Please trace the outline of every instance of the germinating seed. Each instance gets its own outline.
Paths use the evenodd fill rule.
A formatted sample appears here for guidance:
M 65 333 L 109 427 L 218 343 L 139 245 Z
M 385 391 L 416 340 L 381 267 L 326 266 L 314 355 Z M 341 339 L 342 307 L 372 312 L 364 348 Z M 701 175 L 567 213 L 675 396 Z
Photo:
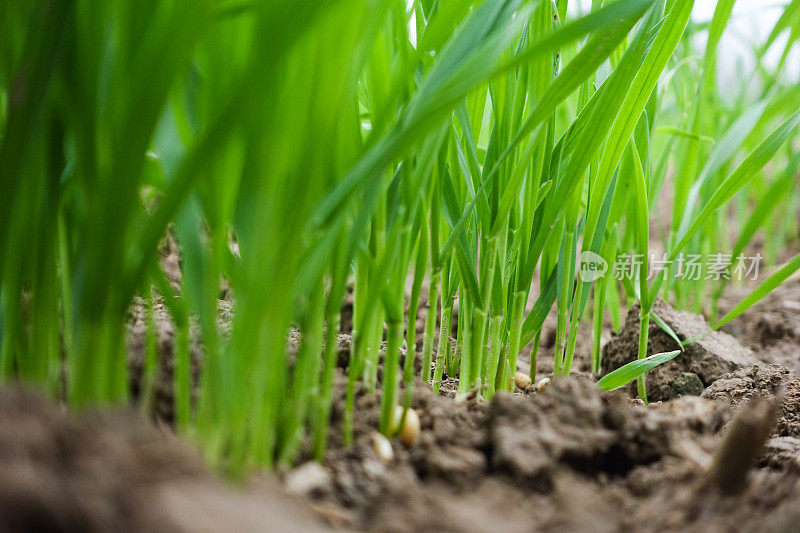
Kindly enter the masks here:
M 378 458 L 385 462 L 389 462 L 393 460 L 394 454 L 391 442 L 382 434 L 378 432 L 374 432 L 372 435 L 373 448 Z
M 522 372 L 516 372 L 515 377 L 515 383 L 516 387 L 522 390 L 526 389 L 531 386 L 532 381 L 529 375 Z
M 537 382 L 535 388 L 536 392 L 541 392 L 545 390 L 550 384 L 551 380 L 550 378 L 543 378 Z
M 413 409 L 409 408 L 406 412 L 402 427 L 398 427 L 402 419 L 403 413 L 403 406 L 395 406 L 391 427 L 393 434 L 398 433 L 402 444 L 407 447 L 412 447 L 421 430 L 421 426 L 419 418 L 417 414 Z

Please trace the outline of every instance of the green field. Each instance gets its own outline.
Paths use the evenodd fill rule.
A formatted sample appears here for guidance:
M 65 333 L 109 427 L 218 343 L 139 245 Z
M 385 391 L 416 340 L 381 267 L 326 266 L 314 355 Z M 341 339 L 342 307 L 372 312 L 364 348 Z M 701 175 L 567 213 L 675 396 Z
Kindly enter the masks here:
M 518 353 L 530 347 L 533 372 L 547 314 L 556 314 L 554 376 L 572 372 L 581 322 L 592 325 L 591 369 L 600 371 L 602 325 L 607 317 L 618 331 L 629 306 L 641 303 L 640 361 L 604 377 L 599 386 L 611 390 L 638 378 L 642 396 L 646 370 L 680 352 L 647 357 L 647 331 L 656 297 L 704 315 L 716 329 L 742 313 L 800 268 L 800 257 L 787 253 L 798 238 L 798 137 L 800 85 L 789 65 L 800 30 L 800 0 L 787 2 L 766 40 L 751 44 L 752 65 L 723 82 L 718 72 L 719 42 L 731 22 L 735 0 L 719 0 L 709 23 L 692 21 L 692 0 L 595 0 L 585 13 L 565 0 L 345 0 L 3 0 L 0 14 L 0 380 L 32 382 L 77 409 L 130 401 L 125 342 L 129 308 L 135 296 L 164 302 L 175 322 L 175 427 L 201 445 L 210 462 L 235 474 L 294 463 L 307 435 L 317 458 L 325 456 L 337 354 L 335 337 L 345 296 L 352 290 L 352 344 L 349 356 L 344 441 L 350 442 L 356 388 L 381 391 L 380 431 L 393 437 L 395 406 L 409 407 L 416 378 L 437 390 L 443 376 L 457 377 L 461 395 L 478 390 L 484 398 L 513 389 Z M 173 287 L 159 262 L 165 238 L 178 243 L 182 280 Z M 220 335 L 216 320 L 221 281 L 231 287 L 234 320 L 231 334 Z M 729 262 L 728 277 L 706 268 L 692 278 L 680 266 L 690 254 Z M 645 265 L 622 276 L 611 275 L 621 256 L 647 258 L 660 257 L 664 268 L 653 274 Z M 753 290 L 724 317 L 717 306 L 725 287 L 742 282 Z M 203 363 L 194 399 L 190 346 L 195 329 L 203 341 Z M 156 374 L 156 348 L 151 346 L 144 367 L 143 403 Z M 757 256 L 759 275 L 733 276 L 738 262 Z M 303 335 L 299 350 L 289 358 L 285 340 L 293 327 Z M 427 304 L 423 343 L 417 343 L 414 323 Z M 586 274 L 588 257 L 608 269 L 602 278 Z

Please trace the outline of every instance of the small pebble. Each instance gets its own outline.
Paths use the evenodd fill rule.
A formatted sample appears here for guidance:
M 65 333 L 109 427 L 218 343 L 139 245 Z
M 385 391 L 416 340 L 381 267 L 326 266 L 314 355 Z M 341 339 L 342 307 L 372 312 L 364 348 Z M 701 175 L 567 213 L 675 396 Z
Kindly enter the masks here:
M 535 388 L 537 392 L 541 392 L 545 390 L 550 384 L 551 380 L 550 378 L 543 378 L 537 382 Z
M 517 387 L 522 390 L 527 389 L 531 385 L 532 381 L 529 375 L 522 372 L 516 372 L 514 380 Z
M 376 431 L 372 436 L 373 447 L 376 454 L 381 461 L 387 463 L 392 461 L 394 456 L 393 449 L 390 441 L 382 434 Z

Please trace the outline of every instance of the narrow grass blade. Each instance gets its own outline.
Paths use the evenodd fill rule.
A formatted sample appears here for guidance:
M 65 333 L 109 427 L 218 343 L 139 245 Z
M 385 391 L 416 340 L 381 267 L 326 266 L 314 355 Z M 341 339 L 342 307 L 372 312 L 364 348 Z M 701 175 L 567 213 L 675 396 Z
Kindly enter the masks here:
M 597 383 L 598 387 L 602 390 L 607 391 L 613 390 L 624 386 L 642 376 L 657 366 L 673 359 L 681 353 L 681 350 L 666 352 L 652 355 L 643 359 L 633 361 L 603 376 Z
M 680 346 L 681 352 L 683 349 L 683 342 L 679 338 L 673 329 L 662 319 L 655 313 L 651 312 L 650 316 L 657 325 L 674 340 Z
M 777 271 L 765 280 L 729 312 L 713 325 L 713 329 L 718 329 L 731 321 L 740 315 L 766 296 L 773 290 L 782 283 L 800 268 L 800 253 L 785 264 Z

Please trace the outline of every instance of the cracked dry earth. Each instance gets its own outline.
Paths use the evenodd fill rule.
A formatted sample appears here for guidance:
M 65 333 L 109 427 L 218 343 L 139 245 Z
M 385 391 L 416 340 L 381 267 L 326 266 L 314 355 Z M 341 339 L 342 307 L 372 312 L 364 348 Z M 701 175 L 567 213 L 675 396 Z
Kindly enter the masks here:
M 195 452 L 175 438 L 164 423 L 157 428 L 127 411 L 75 417 L 30 392 L 6 387 L 0 395 L 0 531 L 49 530 L 204 530 L 303 531 L 324 529 L 386 531 L 800 531 L 800 383 L 795 374 L 800 368 L 800 283 L 793 280 L 720 332 L 683 354 L 648 379 L 648 389 L 655 401 L 645 406 L 626 389 L 602 394 L 593 382 L 597 377 L 584 373 L 487 401 L 477 396 L 455 398 L 453 378 L 445 379 L 441 396 L 417 382 L 412 406 L 420 417 L 421 432 L 410 449 L 392 440 L 390 457 L 376 451 L 374 435 L 379 409 L 380 393 L 358 393 L 353 448 L 341 445 L 345 368 L 338 368 L 329 451 L 322 465 L 304 459 L 291 471 L 258 476 L 245 487 L 231 487 L 209 474 Z M 169 388 L 171 336 L 168 315 L 157 323 L 159 370 L 166 377 L 153 408 L 158 417 L 169 419 L 172 398 Z M 658 304 L 657 313 L 684 340 L 706 326 L 701 318 Z M 610 339 L 604 351 L 608 370 L 630 358 L 629 343 L 638 342 L 628 325 Z M 135 308 L 130 331 L 131 379 L 136 389 L 139 333 Z M 650 350 L 661 351 L 675 341 L 651 326 Z M 230 306 L 221 303 L 221 323 L 229 322 Z M 201 346 L 192 344 L 197 366 L 202 364 Z M 347 335 L 338 337 L 342 353 L 347 352 Z

